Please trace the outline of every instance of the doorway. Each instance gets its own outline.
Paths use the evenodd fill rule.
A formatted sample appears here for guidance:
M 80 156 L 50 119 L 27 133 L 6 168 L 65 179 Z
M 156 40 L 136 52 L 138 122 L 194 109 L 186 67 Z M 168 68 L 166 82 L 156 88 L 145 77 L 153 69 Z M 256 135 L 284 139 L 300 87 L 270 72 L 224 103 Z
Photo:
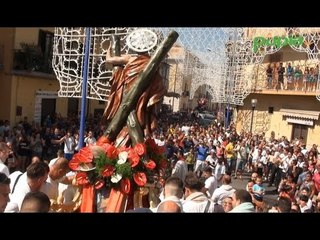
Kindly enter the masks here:
M 77 117 L 78 115 L 79 99 L 75 98 L 68 98 L 68 116 L 73 116 Z
M 56 100 L 55 98 L 47 99 L 43 98 L 42 100 L 41 117 L 41 122 L 42 124 L 45 119 L 49 114 L 52 120 L 55 118 L 56 108 Z

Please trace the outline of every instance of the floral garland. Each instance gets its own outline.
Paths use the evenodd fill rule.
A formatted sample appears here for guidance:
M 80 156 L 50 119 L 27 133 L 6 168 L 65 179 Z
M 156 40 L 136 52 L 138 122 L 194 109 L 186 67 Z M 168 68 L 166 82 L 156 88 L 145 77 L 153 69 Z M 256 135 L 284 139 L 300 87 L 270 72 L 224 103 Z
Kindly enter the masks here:
M 159 174 L 162 170 L 164 173 L 169 163 L 164 154 L 166 152 L 164 147 L 157 146 L 153 139 L 148 139 L 143 143 L 138 143 L 133 147 L 123 147 L 117 148 L 103 135 L 97 142 L 95 146 L 84 147 L 77 153 L 73 157 L 69 164 L 70 169 L 77 171 L 76 178 L 78 184 L 80 185 L 93 184 L 96 189 L 99 190 L 104 186 L 118 189 L 122 192 L 127 194 L 130 192 L 132 183 L 136 184 L 139 187 L 143 187 L 148 181 L 151 182 L 150 178 Z

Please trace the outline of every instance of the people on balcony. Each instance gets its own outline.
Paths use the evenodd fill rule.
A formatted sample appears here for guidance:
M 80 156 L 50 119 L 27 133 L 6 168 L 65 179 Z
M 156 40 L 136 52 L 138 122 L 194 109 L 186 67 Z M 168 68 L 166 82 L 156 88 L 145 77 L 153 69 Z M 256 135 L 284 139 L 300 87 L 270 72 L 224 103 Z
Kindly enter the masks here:
M 302 77 L 302 70 L 301 70 L 299 65 L 297 65 L 294 70 L 294 90 L 297 91 L 299 86 L 299 82 L 301 81 Z
M 273 89 L 276 89 L 278 84 L 278 72 L 277 63 L 274 63 L 273 68 L 272 74 L 273 84 Z
M 279 63 L 269 63 L 265 71 L 267 81 L 266 86 L 267 89 L 283 90 L 306 91 L 310 91 L 315 92 L 319 75 L 319 65 L 313 66 L 309 63 L 308 66 L 304 66 L 300 67 L 300 65 L 292 66 L 292 63 L 287 63 L 285 68 L 282 62 Z
M 315 81 L 315 77 L 314 73 L 315 71 L 313 67 L 311 67 L 310 70 L 309 76 L 307 80 L 307 91 L 313 91 L 315 90 L 314 85 Z
M 277 67 L 278 75 L 278 79 L 277 90 L 279 87 L 279 85 L 282 91 L 284 88 L 284 79 L 285 67 L 284 69 L 283 64 L 281 61 L 278 68 Z
M 285 89 L 287 90 L 287 89 L 291 90 L 292 89 L 292 85 L 291 85 L 293 81 L 293 72 L 294 70 L 292 66 L 291 67 L 291 63 L 288 63 L 288 65 L 286 69 L 287 79 L 287 81 L 285 85 Z
M 308 80 L 310 77 L 310 72 L 309 67 L 305 67 L 303 79 L 303 85 L 302 90 L 305 91 L 307 90 L 307 84 Z
M 273 70 L 271 66 L 271 64 L 269 64 L 266 71 L 267 79 L 267 87 L 268 89 L 272 89 L 272 74 Z

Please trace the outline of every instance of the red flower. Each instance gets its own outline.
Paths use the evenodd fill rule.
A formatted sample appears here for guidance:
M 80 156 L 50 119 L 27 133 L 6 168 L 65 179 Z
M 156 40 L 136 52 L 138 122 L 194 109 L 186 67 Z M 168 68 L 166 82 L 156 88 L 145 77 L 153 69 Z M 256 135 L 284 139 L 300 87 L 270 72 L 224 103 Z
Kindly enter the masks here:
M 143 156 L 146 152 L 146 145 L 143 143 L 138 143 L 134 146 L 134 150 L 139 156 Z
M 76 175 L 76 182 L 80 185 L 84 185 L 89 183 L 88 176 L 87 178 L 87 173 L 85 172 L 78 172 Z
M 130 192 L 131 188 L 131 184 L 129 179 L 127 178 L 123 179 L 122 179 L 120 183 L 120 191 L 126 194 L 128 194 Z
M 131 183 L 142 188 L 147 182 L 147 174 L 161 174 L 157 171 L 167 168 L 168 162 L 162 153 L 165 151 L 164 147 L 158 147 L 153 139 L 146 140 L 146 143 L 138 143 L 132 147 L 125 147 L 125 146 L 117 148 L 111 143 L 107 137 L 101 137 L 98 141 L 96 146 L 85 147 L 80 150 L 78 154 L 75 154 L 69 164 L 71 169 L 79 172 L 76 176 L 77 184 L 92 184 L 95 189 L 100 189 L 106 186 L 106 182 L 110 181 L 118 186 L 114 186 L 125 194 L 130 194 L 132 187 Z M 91 171 L 89 176 L 86 171 Z
M 110 140 L 105 136 L 101 136 L 96 143 L 96 145 L 101 146 L 106 143 L 110 144 Z
M 69 168 L 74 171 L 78 170 L 80 164 L 78 160 L 75 156 L 75 154 L 71 160 L 70 160 L 69 164 Z
M 94 185 L 95 189 L 99 190 L 100 189 L 104 186 L 105 183 L 103 179 L 100 179 L 96 181 Z
M 111 165 L 106 165 L 102 171 L 101 175 L 104 177 L 110 177 L 114 172 L 115 168 Z
M 142 187 L 143 186 L 146 184 L 147 180 L 145 173 L 141 172 L 138 172 L 133 174 L 133 178 L 135 182 L 137 185 Z
M 104 149 L 104 150 L 106 154 L 109 159 L 116 159 L 118 155 L 118 151 L 116 147 L 110 144 L 106 143 L 100 146 Z
M 80 163 L 89 163 L 93 161 L 93 154 L 90 148 L 89 147 L 85 147 L 81 149 L 80 150 L 77 154 L 76 154 L 73 156 L 77 158 Z
M 133 168 L 139 164 L 140 160 L 140 158 L 138 154 L 132 149 L 130 149 L 128 153 L 128 159 L 130 163 L 132 168 Z
M 132 148 L 128 147 L 122 146 L 118 148 L 118 149 L 119 154 L 121 152 L 130 152 L 128 151 Z
M 147 169 L 152 170 L 156 167 L 156 164 L 153 160 L 149 159 L 149 161 L 145 162 L 144 163 L 144 164 Z

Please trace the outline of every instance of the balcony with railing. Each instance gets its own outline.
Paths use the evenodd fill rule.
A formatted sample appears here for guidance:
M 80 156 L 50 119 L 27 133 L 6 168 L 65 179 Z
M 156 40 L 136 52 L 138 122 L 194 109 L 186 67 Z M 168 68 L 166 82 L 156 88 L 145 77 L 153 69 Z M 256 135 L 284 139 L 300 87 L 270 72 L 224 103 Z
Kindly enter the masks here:
M 46 54 L 42 52 L 40 47 L 36 45 L 32 44 L 21 43 L 21 49 L 14 49 L 13 70 L 13 74 L 18 75 L 26 75 L 33 76 L 37 77 L 54 78 L 54 73 L 52 67 L 52 54 Z
M 283 62 L 284 71 L 281 79 L 281 72 L 279 77 L 278 71 L 279 63 L 271 63 L 270 65 L 272 70 L 268 74 L 267 70 L 270 63 L 259 64 L 254 67 L 254 71 L 252 85 L 252 92 L 256 93 L 269 94 L 294 95 L 316 95 L 316 90 L 319 73 L 319 62 L 314 60 L 301 60 L 297 61 L 293 61 Z M 291 73 L 287 68 L 290 62 L 292 69 Z

